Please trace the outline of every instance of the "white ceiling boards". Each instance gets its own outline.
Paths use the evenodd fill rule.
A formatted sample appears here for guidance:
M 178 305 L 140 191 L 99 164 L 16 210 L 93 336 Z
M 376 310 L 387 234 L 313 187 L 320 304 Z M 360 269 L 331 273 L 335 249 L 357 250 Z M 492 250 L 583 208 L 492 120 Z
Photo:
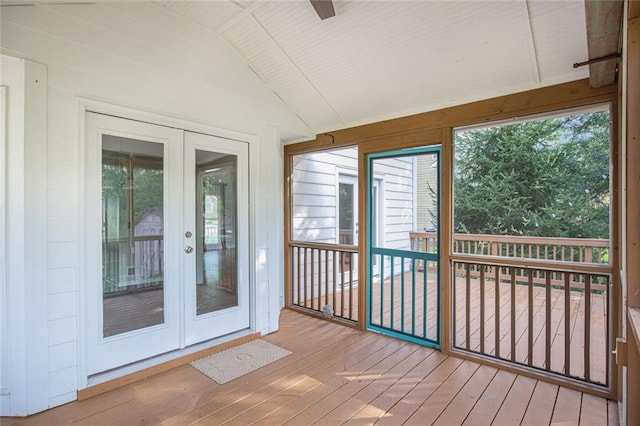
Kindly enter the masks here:
M 319 132 L 357 125 L 588 77 L 587 68 L 573 69 L 572 64 L 588 59 L 584 4 L 583 0 L 421 1 L 334 1 L 336 16 L 321 21 L 308 0 L 232 1 L 179 1 L 158 2 L 162 7 L 216 31 L 233 46 L 252 68 L 310 127 Z

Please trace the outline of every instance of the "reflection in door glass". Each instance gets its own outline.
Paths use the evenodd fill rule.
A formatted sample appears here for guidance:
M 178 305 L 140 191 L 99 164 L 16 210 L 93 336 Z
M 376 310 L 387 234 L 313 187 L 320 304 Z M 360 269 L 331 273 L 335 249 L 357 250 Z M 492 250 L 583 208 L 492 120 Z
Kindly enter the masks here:
M 163 216 L 163 144 L 104 135 L 102 141 L 102 274 L 103 296 L 103 336 L 107 337 L 155 325 L 164 323 L 164 273 L 163 244 L 164 225 Z
M 200 315 L 238 305 L 236 244 L 237 232 L 237 157 L 206 151 L 196 150 L 196 251 L 196 284 L 197 314 Z

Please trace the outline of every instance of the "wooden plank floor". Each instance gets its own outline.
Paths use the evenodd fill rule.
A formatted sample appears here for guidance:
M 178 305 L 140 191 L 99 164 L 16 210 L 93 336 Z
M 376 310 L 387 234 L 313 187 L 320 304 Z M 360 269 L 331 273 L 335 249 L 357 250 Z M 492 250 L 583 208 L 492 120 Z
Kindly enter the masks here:
M 617 403 L 468 361 L 445 355 L 435 350 L 371 332 L 364 332 L 286 310 L 281 315 L 279 331 L 263 338 L 289 350 L 293 353 L 278 361 L 221 386 L 187 364 L 84 401 L 71 403 L 25 419 L 2 419 L 2 425 L 35 425 L 50 424 L 113 425 L 152 424 L 181 425 L 194 424 L 237 425 L 260 424 L 270 425 L 283 424 L 293 425 L 380 424 L 504 425 L 561 423 L 565 424 L 618 425 Z
M 469 317 L 467 321 L 467 304 L 464 278 L 457 277 L 455 285 L 455 347 L 510 361 L 511 357 L 511 347 L 512 333 L 515 344 L 515 361 L 523 365 L 528 364 L 531 355 L 531 366 L 544 370 L 546 366 L 546 296 L 544 287 L 534 286 L 532 293 L 532 354 L 528 353 L 529 311 L 529 286 L 520 284 L 515 286 L 514 303 L 515 330 L 511 330 L 511 287 L 509 282 L 500 282 L 498 290 L 498 303 L 496 303 L 496 285 L 489 281 L 484 287 L 484 323 L 481 331 L 481 287 L 478 278 L 470 279 Z M 589 320 L 590 350 L 590 362 L 589 375 L 591 382 L 607 386 L 607 355 L 610 351 L 607 345 L 607 294 L 600 292 L 591 292 L 591 319 L 586 319 L 584 291 L 573 289 L 569 292 L 569 310 L 565 316 L 565 294 L 563 289 L 553 288 L 550 292 L 550 372 L 565 374 L 565 320 L 569 330 L 569 375 L 579 379 L 585 379 L 584 353 L 585 321 Z M 392 285 L 388 277 L 381 287 L 379 279 L 373 281 L 371 297 L 372 309 L 371 324 L 381 325 L 387 329 L 436 340 L 438 327 L 437 310 L 438 294 L 433 272 L 425 282 L 423 272 L 417 272 L 414 277 L 411 272 L 406 272 L 403 280 L 397 275 Z M 300 306 L 319 310 L 326 303 L 334 303 L 335 314 L 357 319 L 359 287 L 353 287 L 335 295 L 331 293 L 308 300 Z M 499 324 L 499 350 L 496 354 L 496 317 Z M 469 332 L 469 345 L 466 341 L 467 327 Z

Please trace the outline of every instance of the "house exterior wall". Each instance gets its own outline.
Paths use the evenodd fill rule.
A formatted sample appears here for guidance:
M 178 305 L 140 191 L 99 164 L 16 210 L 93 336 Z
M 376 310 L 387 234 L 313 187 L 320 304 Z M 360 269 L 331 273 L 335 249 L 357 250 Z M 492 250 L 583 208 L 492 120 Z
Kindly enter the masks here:
M 301 155 L 294 160 L 292 183 L 292 216 L 293 220 L 292 239 L 302 241 L 338 244 L 339 240 L 338 231 L 338 186 L 340 174 L 357 177 L 358 173 L 357 162 L 357 148 L 348 148 L 341 150 L 326 151 Z
M 292 239 L 299 241 L 334 244 L 340 244 L 340 237 L 338 233 L 339 185 L 341 175 L 350 176 L 357 182 L 357 148 L 337 149 L 298 155 L 293 158 L 292 195 Z M 435 180 L 435 172 L 428 170 L 424 173 L 420 172 L 419 167 L 430 167 L 430 163 L 418 163 L 417 158 L 405 157 L 376 159 L 373 178 L 377 184 L 381 204 L 378 208 L 379 219 L 382 223 L 379 230 L 378 246 L 391 249 L 406 250 L 411 248 L 409 233 L 416 230 L 416 220 L 419 214 L 415 207 L 421 208 L 419 187 L 416 177 Z M 388 277 L 391 269 L 387 260 L 384 273 Z M 317 270 L 324 268 L 323 259 L 318 259 L 320 266 Z M 354 221 L 358 222 L 357 211 L 354 211 Z M 401 270 L 397 262 L 397 271 Z
M 379 178 L 382 182 L 382 189 L 381 193 L 383 218 L 383 232 L 384 240 L 380 242 L 379 246 L 391 249 L 407 250 L 411 247 L 409 233 L 415 229 L 416 212 L 415 197 L 415 165 L 413 157 L 377 159 L 374 166 L 374 178 Z
M 0 53 L 28 60 L 21 62 L 23 80 L 39 82 L 25 89 L 36 112 L 26 111 L 27 126 L 11 125 L 10 132 L 26 134 L 24 141 L 11 137 L 9 144 L 11 170 L 7 184 L 12 190 L 8 198 L 8 244 L 13 248 L 7 255 L 11 269 L 6 273 L 13 289 L 1 303 L 11 307 L 7 320 L 10 331 L 7 341 L 11 375 L 7 395 L 2 395 L 2 415 L 22 415 L 32 413 L 76 399 L 78 383 L 87 379 L 79 376 L 83 341 L 83 326 L 80 321 L 79 301 L 82 297 L 82 255 L 78 247 L 83 237 L 79 219 L 82 209 L 80 187 L 81 145 L 84 139 L 79 127 L 78 98 L 84 98 L 231 131 L 253 135 L 257 141 L 252 152 L 251 182 L 252 191 L 255 195 L 252 242 L 256 271 L 255 328 L 262 332 L 276 331 L 279 309 L 282 305 L 282 268 L 278 266 L 282 251 L 282 191 L 280 130 L 289 135 L 309 135 L 309 130 L 214 33 L 177 18 L 158 5 L 127 2 L 116 5 L 98 4 L 2 7 Z M 33 114 L 44 117 L 43 126 L 34 127 Z M 20 84 L 14 82 L 11 92 L 20 97 Z M 2 72 L 3 85 L 8 76 Z
M 338 195 L 340 176 L 352 176 L 357 182 L 357 148 L 340 149 L 299 155 L 294 158 L 292 184 L 292 240 L 334 244 L 339 244 L 338 225 L 338 210 L 339 206 Z M 414 229 L 414 180 L 413 176 L 414 164 L 412 159 L 378 159 L 374 178 L 379 182 L 380 188 L 382 231 L 381 244 L 388 248 L 401 249 L 410 249 L 409 233 Z M 353 220 L 357 222 L 357 211 L 355 211 Z

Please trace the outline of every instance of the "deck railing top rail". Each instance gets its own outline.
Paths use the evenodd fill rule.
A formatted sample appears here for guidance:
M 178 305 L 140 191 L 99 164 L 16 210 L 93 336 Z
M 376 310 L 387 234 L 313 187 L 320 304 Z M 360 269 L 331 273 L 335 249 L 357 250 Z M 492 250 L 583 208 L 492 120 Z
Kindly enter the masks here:
M 608 247 L 610 240 L 606 239 L 569 238 L 563 237 L 541 237 L 502 235 L 455 233 L 453 239 L 458 240 L 476 241 L 491 242 L 518 243 L 555 245 L 583 246 L 596 247 Z M 436 238 L 437 234 L 434 232 L 410 232 L 410 238 Z
M 557 237 L 538 237 L 455 233 L 454 238 L 454 254 L 469 255 L 483 255 L 501 257 L 548 260 L 566 262 L 609 264 L 609 254 L 610 240 L 604 239 L 571 238 Z M 410 232 L 410 237 L 413 249 L 428 251 L 435 247 L 435 241 L 438 235 L 434 232 Z

